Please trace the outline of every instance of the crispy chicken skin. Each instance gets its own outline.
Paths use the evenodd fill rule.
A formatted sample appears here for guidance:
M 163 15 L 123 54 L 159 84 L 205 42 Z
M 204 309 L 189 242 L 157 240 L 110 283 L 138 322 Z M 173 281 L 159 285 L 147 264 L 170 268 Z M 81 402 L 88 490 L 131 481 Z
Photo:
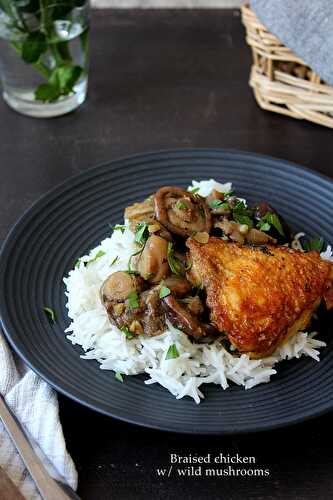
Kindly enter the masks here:
M 201 285 L 206 289 L 208 306 L 210 310 L 210 319 L 220 332 L 226 332 L 232 344 L 241 352 L 249 353 L 251 357 L 258 358 L 271 354 L 276 347 L 292 335 L 307 327 L 312 313 L 319 305 L 323 296 L 329 309 L 333 305 L 332 285 L 333 271 L 332 264 L 321 259 L 319 253 L 314 251 L 304 253 L 284 247 L 278 247 L 270 245 L 258 247 L 252 246 L 240 246 L 215 237 L 210 237 L 208 243 L 202 244 L 191 238 L 187 240 L 192 266 L 188 277 L 194 284 Z

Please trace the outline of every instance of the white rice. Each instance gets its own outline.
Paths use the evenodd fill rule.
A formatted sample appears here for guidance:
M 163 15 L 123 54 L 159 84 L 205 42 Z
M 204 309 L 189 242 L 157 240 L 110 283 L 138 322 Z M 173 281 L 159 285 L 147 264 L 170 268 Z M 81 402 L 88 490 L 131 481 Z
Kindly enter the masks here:
M 188 336 L 168 323 L 168 329 L 161 335 L 154 337 L 141 335 L 130 340 L 116 327 L 110 323 L 106 312 L 100 301 L 99 290 L 102 283 L 112 272 L 127 269 L 129 257 L 138 249 L 134 243 L 134 236 L 127 226 L 124 232 L 116 230 L 88 255 L 82 257 L 78 266 L 69 272 L 69 276 L 65 278 L 68 314 L 72 322 L 66 330 L 68 339 L 74 344 L 81 345 L 85 353 L 81 357 L 87 360 L 93 359 L 99 361 L 101 369 L 110 370 L 126 375 L 149 374 L 146 384 L 158 383 L 167 389 L 178 399 L 189 396 L 199 403 L 204 396 L 199 388 L 202 384 L 214 383 L 227 390 L 230 381 L 249 389 L 261 383 L 267 383 L 276 372 L 275 365 L 282 360 L 309 356 L 319 362 L 319 349 L 327 344 L 315 338 L 316 333 L 299 332 L 280 347 L 268 358 L 253 360 L 246 354 L 241 355 L 229 352 L 218 340 L 211 344 L 196 344 L 191 342 Z M 199 182 L 193 181 L 191 188 L 199 188 L 199 195 L 206 196 L 214 189 L 223 192 L 229 192 L 232 188 L 231 183 L 221 184 L 212 179 Z M 166 360 L 167 351 L 172 344 L 176 345 L 179 354 L 177 358 Z M 333 260 L 331 247 L 329 245 L 321 257 L 329 260 Z M 105 253 L 87 266 L 83 264 L 103 252 Z

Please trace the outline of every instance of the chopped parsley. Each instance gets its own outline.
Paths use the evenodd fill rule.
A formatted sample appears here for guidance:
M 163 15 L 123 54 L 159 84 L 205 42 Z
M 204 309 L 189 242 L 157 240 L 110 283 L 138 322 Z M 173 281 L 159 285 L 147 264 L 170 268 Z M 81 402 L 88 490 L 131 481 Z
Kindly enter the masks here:
M 310 240 L 306 241 L 302 244 L 304 250 L 306 251 L 310 251 L 314 250 L 320 252 L 323 250 L 324 242 L 323 238 L 319 237 L 318 237 Z
M 172 242 L 168 242 L 167 253 L 167 258 L 169 266 L 172 272 L 177 275 L 183 275 L 184 271 L 181 264 L 174 256 L 174 249 L 173 244 Z
M 134 290 L 133 290 L 129 293 L 128 298 L 129 306 L 131 309 L 135 309 L 139 307 L 139 298 L 137 292 Z
M 124 234 L 124 232 L 126 228 L 125 225 L 120 225 L 118 224 L 116 225 L 112 228 L 114 232 L 115 231 L 120 230 L 122 234 L 123 232 Z
M 135 242 L 142 246 L 144 245 L 148 238 L 149 234 L 148 229 L 148 224 L 145 222 L 141 221 L 137 223 L 135 233 Z
M 130 274 L 139 275 L 139 272 L 133 269 L 132 270 L 131 264 L 132 266 L 132 258 L 137 255 L 141 254 L 143 250 L 143 248 L 141 248 L 141 249 L 131 255 L 128 262 L 128 266 L 127 273 Z
M 199 205 L 199 213 L 201 217 L 201 218 L 205 219 L 206 217 L 205 210 L 203 206 L 201 205 Z
M 116 372 L 115 375 L 115 377 L 118 381 L 123 382 L 123 377 L 121 373 L 120 372 Z
M 269 231 L 272 225 L 275 229 L 276 229 L 281 236 L 285 236 L 285 234 L 281 223 L 277 214 L 271 212 L 267 212 L 259 221 L 257 224 L 257 226 L 260 230 L 265 231 Z
M 171 294 L 171 292 L 169 288 L 165 286 L 162 286 L 160 290 L 159 296 L 161 299 Z
M 250 228 L 254 227 L 253 226 L 253 222 L 251 218 L 252 214 L 251 210 L 247 209 L 244 202 L 240 200 L 238 200 L 234 208 L 233 209 L 233 220 L 238 223 L 241 224 L 245 224 Z
M 105 255 L 105 252 L 103 250 L 99 250 L 94 257 L 85 263 L 86 266 L 88 266 L 93 263 L 95 262 L 101 257 Z
M 55 323 L 56 319 L 56 317 L 55 313 L 52 308 L 48 307 L 43 307 L 43 309 L 48 319 L 51 324 Z
M 226 202 L 224 202 L 218 199 L 212 199 L 208 204 L 209 208 L 214 209 L 221 208 L 225 209 L 229 209 L 230 208 L 228 203 Z
M 119 257 L 120 256 L 116 256 L 110 264 L 110 266 L 112 266 L 118 261 Z
M 269 231 L 271 227 L 269 223 L 268 222 L 260 221 L 259 221 L 257 225 L 257 228 L 264 232 Z
M 127 327 L 122 327 L 121 330 L 124 334 L 128 340 L 130 340 L 134 338 L 134 337 L 133 333 L 129 331 Z
M 182 210 L 186 210 L 188 209 L 188 205 L 184 202 L 182 200 L 178 200 L 175 205 L 176 208 Z
M 173 344 L 169 346 L 165 359 L 167 360 L 172 359 L 178 358 L 180 356 L 176 346 L 177 345 Z

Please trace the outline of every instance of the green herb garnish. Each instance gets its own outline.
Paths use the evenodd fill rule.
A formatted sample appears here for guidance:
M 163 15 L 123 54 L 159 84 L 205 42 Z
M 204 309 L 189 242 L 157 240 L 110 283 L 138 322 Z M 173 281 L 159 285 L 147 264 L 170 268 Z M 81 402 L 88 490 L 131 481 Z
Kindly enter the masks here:
M 118 381 L 123 382 L 123 377 L 121 373 L 120 372 L 116 372 L 115 375 L 115 377 Z
M 139 298 L 137 292 L 134 290 L 132 290 L 128 296 L 129 307 L 132 309 L 135 309 L 139 307 Z
M 199 205 L 199 210 L 200 216 L 204 219 L 206 218 L 205 209 L 204 210 L 203 206 Z
M 277 214 L 271 212 L 267 212 L 260 220 L 257 224 L 257 226 L 260 230 L 265 231 L 269 231 L 271 226 L 273 226 L 278 232 L 281 236 L 285 236 L 285 234 L 281 223 Z M 269 224 L 269 229 L 268 227 L 266 224 Z
M 159 296 L 161 299 L 171 294 L 171 292 L 169 288 L 165 286 L 162 286 L 160 290 Z
M 135 236 L 135 242 L 139 244 L 140 245 L 144 245 L 147 240 L 149 235 L 148 228 L 148 224 L 142 221 L 137 223 L 136 227 Z
M 178 200 L 175 205 L 176 208 L 182 210 L 187 210 L 188 208 L 188 207 L 186 203 L 180 200 Z
M 234 208 L 233 209 L 233 220 L 238 223 L 241 224 L 245 224 L 250 228 L 254 227 L 253 226 L 253 222 L 251 218 L 252 214 L 251 210 L 247 209 L 243 201 L 239 200 L 238 200 Z
M 194 187 L 196 188 L 191 188 L 190 191 L 192 194 L 195 194 L 199 192 L 200 188 L 201 187 Z
M 304 250 L 306 251 L 310 251 L 314 250 L 320 252 L 323 250 L 324 242 L 323 238 L 319 237 L 303 242 L 302 245 Z
M 130 340 L 134 338 L 134 335 L 129 331 L 127 327 L 122 327 L 121 330 L 124 334 L 126 337 L 126 338 Z
M 168 242 L 167 253 L 167 258 L 169 266 L 172 272 L 177 275 L 183 275 L 184 271 L 182 266 L 178 260 L 174 257 L 174 249 L 173 244 L 172 242 Z
M 49 307 L 43 307 L 43 309 L 48 319 L 51 324 L 55 323 L 56 319 L 56 316 L 54 310 Z
M 124 232 L 126 228 L 126 226 L 124 225 L 120 225 L 119 224 L 115 225 L 112 229 L 114 230 L 112 231 L 116 231 L 118 230 L 122 232 L 120 233 L 124 233 Z
M 269 231 L 271 227 L 269 223 L 267 222 L 265 222 L 260 220 L 257 225 L 257 228 L 261 229 L 259 230 L 266 232 L 264 231 Z
M 212 199 L 208 204 L 209 208 L 214 209 L 221 208 L 225 209 L 229 209 L 230 208 L 228 203 L 226 202 L 224 202 L 218 199 Z
M 127 273 L 130 274 L 139 275 L 139 272 L 133 269 L 132 268 L 131 266 L 132 262 L 132 258 L 137 255 L 141 254 L 143 250 L 143 247 L 136 252 L 131 255 L 128 262 L 128 266 Z
M 110 268 L 112 266 L 118 261 L 119 257 L 120 256 L 116 256 L 110 264 Z
M 172 359 L 178 358 L 179 357 L 179 353 L 175 344 L 173 344 L 169 346 L 165 359 L 167 360 Z
M 234 191 L 232 190 L 226 193 L 223 193 L 225 201 L 226 200 L 230 198 L 230 197 L 234 195 Z
M 74 267 L 77 268 L 79 268 L 80 267 L 81 259 L 78 259 L 76 262 Z
M 86 266 L 88 266 L 93 263 L 95 262 L 101 257 L 105 255 L 105 252 L 103 250 L 99 250 L 95 256 L 90 260 L 86 262 L 85 263 Z

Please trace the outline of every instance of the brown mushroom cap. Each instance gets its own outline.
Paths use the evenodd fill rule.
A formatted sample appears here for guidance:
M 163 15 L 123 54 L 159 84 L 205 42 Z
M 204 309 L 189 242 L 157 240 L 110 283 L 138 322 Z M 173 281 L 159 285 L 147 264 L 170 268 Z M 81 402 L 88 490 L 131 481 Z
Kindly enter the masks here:
M 195 196 L 191 193 L 177 187 L 166 186 L 158 190 L 154 196 L 154 207 L 156 219 L 162 224 L 171 232 L 183 237 L 187 237 L 197 232 L 210 232 L 211 228 L 211 217 L 209 209 L 204 200 L 199 196 Z
M 103 283 L 100 290 L 100 294 L 102 302 L 104 305 L 109 302 L 121 302 L 125 301 L 128 297 L 131 291 L 135 290 L 139 290 L 141 287 L 141 283 L 136 276 L 130 275 L 129 273 L 122 271 L 117 271 L 109 276 Z

